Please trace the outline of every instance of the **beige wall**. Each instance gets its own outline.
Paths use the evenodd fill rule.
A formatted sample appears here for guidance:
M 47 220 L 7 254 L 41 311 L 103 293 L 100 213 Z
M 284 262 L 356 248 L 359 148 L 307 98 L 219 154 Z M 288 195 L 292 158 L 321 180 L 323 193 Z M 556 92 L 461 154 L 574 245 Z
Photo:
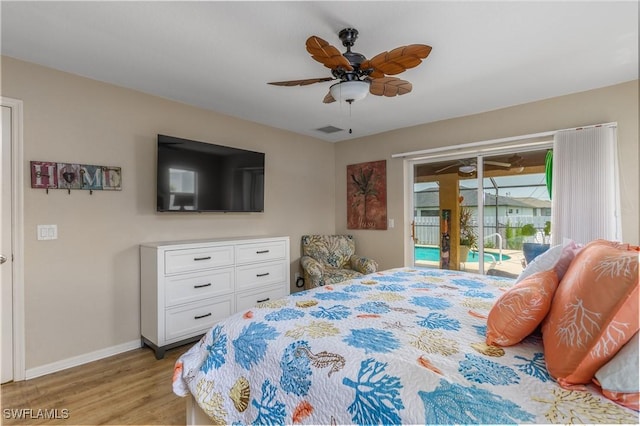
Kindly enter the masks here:
M 256 235 L 288 235 L 291 239 L 292 276 L 298 269 L 300 235 L 307 233 L 349 232 L 356 236 L 360 253 L 376 258 L 383 269 L 403 265 L 403 248 L 408 226 L 403 219 L 403 161 L 390 158 L 395 153 L 618 120 L 623 193 L 624 240 L 638 244 L 638 81 L 511 108 L 414 127 L 337 144 L 332 144 L 4 57 L 2 58 L 1 95 L 24 101 L 25 219 L 25 273 L 26 369 L 30 369 L 139 339 L 139 265 L 138 246 L 140 242 Z M 155 214 L 155 142 L 157 132 L 266 152 L 267 157 L 265 214 Z M 395 228 L 384 231 L 355 231 L 346 229 L 346 165 L 387 158 L 388 188 L 388 217 L 395 219 Z M 124 187 L 120 192 L 96 191 L 91 195 L 84 191 L 51 190 L 48 195 L 42 190 L 31 189 L 27 162 L 37 160 L 122 166 Z M 58 224 L 59 240 L 36 241 L 36 224 Z
M 404 160 L 391 158 L 392 154 L 507 137 L 608 122 L 618 121 L 618 141 L 620 164 L 623 240 L 635 244 L 640 244 L 639 203 L 639 105 L 638 79 L 627 83 L 474 115 L 436 122 L 336 144 L 336 232 L 350 232 L 355 235 L 361 254 L 368 255 L 379 260 L 382 268 L 404 266 L 404 246 L 410 234 L 408 221 L 404 220 L 404 187 L 403 180 Z M 355 163 L 387 159 L 387 177 L 388 217 L 395 220 L 395 227 L 386 231 L 355 231 L 346 229 L 346 165 Z
M 24 104 L 24 134 L 25 186 L 24 190 L 26 365 L 28 369 L 139 339 L 140 294 L 138 244 L 142 242 L 255 235 L 287 235 L 291 238 L 292 279 L 299 266 L 300 237 L 305 233 L 332 233 L 335 228 L 335 193 L 334 144 L 241 120 L 8 58 L 3 58 L 1 95 L 22 100 Z M 159 214 L 155 212 L 155 149 L 157 132 L 266 152 L 265 212 L 257 214 Z M 28 162 L 34 160 L 121 166 L 123 179 L 122 192 L 96 191 L 91 195 L 86 191 L 51 190 L 48 195 L 42 190 L 31 189 Z M 59 239 L 52 241 L 36 241 L 36 224 L 58 224 Z

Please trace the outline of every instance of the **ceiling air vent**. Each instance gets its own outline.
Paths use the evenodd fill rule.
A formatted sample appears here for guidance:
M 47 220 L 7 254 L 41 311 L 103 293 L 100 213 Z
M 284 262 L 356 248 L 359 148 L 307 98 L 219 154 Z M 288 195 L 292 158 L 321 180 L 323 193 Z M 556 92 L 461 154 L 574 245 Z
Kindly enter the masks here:
M 329 125 L 321 128 L 316 129 L 316 130 L 324 133 L 329 134 L 342 131 L 345 129 L 341 129 L 334 126 Z

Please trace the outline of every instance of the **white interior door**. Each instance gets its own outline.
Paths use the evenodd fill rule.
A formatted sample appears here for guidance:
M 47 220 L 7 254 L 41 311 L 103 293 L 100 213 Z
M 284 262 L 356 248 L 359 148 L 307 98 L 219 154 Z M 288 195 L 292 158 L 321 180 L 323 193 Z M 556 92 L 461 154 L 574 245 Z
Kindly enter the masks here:
M 12 109 L 2 105 L 2 139 L 0 153 L 0 175 L 1 179 L 0 214 L 0 257 L 0 276 L 1 298 L 1 340 L 2 344 L 1 355 L 1 384 L 13 380 L 14 363 L 13 356 L 14 352 L 13 341 L 13 299 L 12 224 L 12 173 L 11 169 L 12 159 L 11 153 L 12 141 Z

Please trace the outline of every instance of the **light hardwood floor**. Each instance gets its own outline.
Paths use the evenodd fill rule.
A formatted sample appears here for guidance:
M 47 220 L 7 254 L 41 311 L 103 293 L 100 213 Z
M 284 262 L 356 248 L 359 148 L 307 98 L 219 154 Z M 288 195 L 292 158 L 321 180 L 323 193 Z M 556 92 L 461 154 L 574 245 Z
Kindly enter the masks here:
M 40 424 L 63 425 L 185 425 L 186 400 L 173 394 L 171 384 L 174 362 L 192 345 L 187 345 L 167 351 L 163 360 L 156 360 L 153 351 L 145 347 L 59 372 L 25 381 L 9 383 L 1 386 L 2 396 L 1 425 L 36 425 Z

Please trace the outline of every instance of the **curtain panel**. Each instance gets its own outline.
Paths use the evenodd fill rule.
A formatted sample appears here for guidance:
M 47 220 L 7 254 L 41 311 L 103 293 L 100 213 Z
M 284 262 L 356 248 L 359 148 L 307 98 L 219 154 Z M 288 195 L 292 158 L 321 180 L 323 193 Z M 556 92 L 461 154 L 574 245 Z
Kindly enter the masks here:
M 557 132 L 554 137 L 553 158 L 552 212 L 552 244 L 561 244 L 564 238 L 568 238 L 580 243 L 586 243 L 594 239 L 621 240 L 621 229 L 617 145 L 617 128 L 612 126 L 603 126 Z

